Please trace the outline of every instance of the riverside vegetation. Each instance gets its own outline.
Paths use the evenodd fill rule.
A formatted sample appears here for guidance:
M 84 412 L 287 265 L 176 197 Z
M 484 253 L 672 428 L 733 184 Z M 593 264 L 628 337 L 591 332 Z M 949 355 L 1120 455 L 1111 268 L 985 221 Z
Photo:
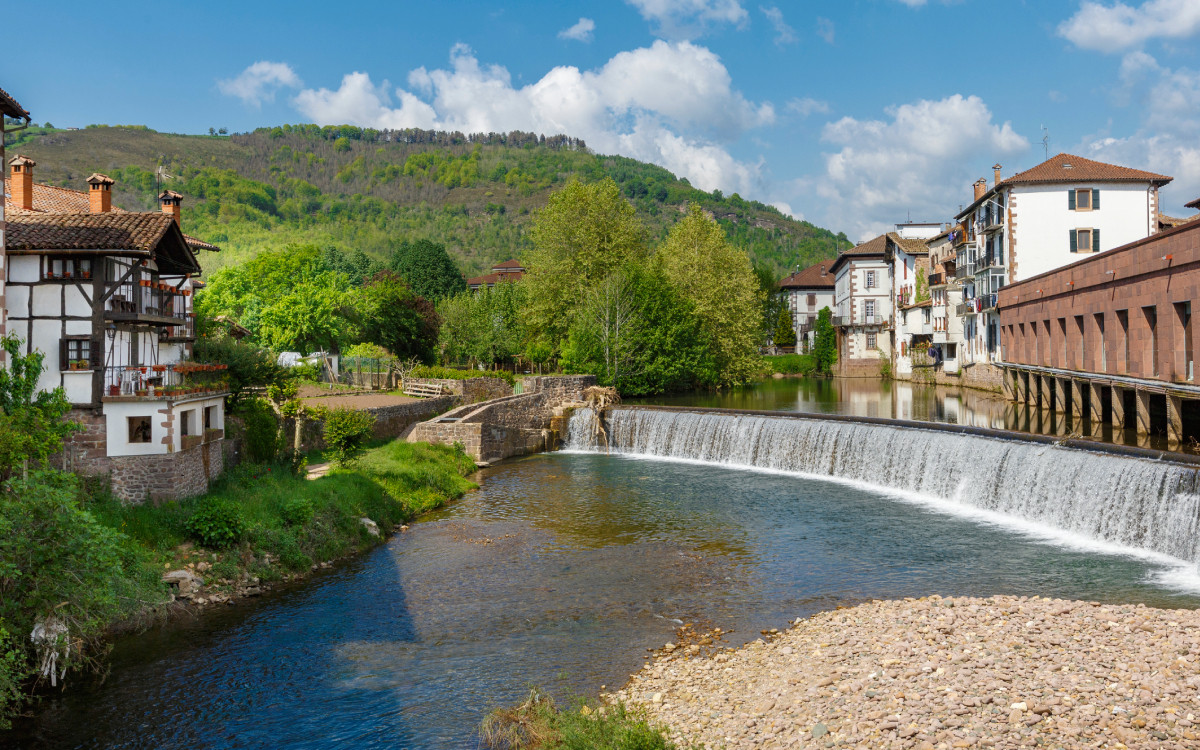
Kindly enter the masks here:
M 284 450 L 280 425 L 260 400 L 246 399 L 242 405 L 247 452 L 259 460 L 230 470 L 203 496 L 189 500 L 129 506 L 114 499 L 103 484 L 53 469 L 48 461 L 74 427 L 62 419 L 69 407 L 61 391 L 35 393 L 43 357 L 37 352 L 23 356 L 14 338 L 4 341 L 11 367 L 0 371 L 0 617 L 0 729 L 51 676 L 32 649 L 29 635 L 38 624 L 55 636 L 49 650 L 60 655 L 53 682 L 69 674 L 72 680 L 103 666 L 106 636 L 115 628 L 141 626 L 167 614 L 174 598 L 162 574 L 172 570 L 204 589 L 190 592 L 194 603 L 220 603 L 238 595 L 254 595 L 273 582 L 301 577 L 318 566 L 376 545 L 388 531 L 414 516 L 460 496 L 475 485 L 466 478 L 476 467 L 461 450 L 396 441 L 363 449 L 360 443 L 371 427 L 351 419 L 327 439 L 344 462 L 314 481 L 304 478 L 303 463 Z

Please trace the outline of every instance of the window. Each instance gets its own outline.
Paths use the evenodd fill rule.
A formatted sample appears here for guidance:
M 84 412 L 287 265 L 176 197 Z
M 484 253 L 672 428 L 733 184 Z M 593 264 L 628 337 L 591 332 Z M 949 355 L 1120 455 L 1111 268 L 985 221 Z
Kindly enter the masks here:
M 180 416 L 181 430 L 181 436 L 189 436 L 194 434 L 193 426 L 195 410 L 186 410 L 181 412 Z
M 817 295 L 813 293 L 809 293 L 807 296 L 807 306 L 810 308 L 814 308 L 817 303 Z
M 80 258 L 47 256 L 44 260 L 43 271 L 43 280 L 61 280 L 68 281 L 80 279 L 90 279 L 93 268 L 93 260 Z
M 213 405 L 205 408 L 204 415 L 204 427 L 206 431 L 208 430 L 217 429 L 217 406 Z
M 865 281 L 866 288 L 873 288 L 876 286 L 875 281 L 875 271 L 866 271 L 865 275 L 866 283 Z
M 1079 344 L 1079 351 L 1078 370 L 1084 370 L 1088 369 L 1086 341 L 1083 316 L 1075 316 L 1075 323 Z
M 1128 373 L 1130 365 L 1130 350 L 1128 310 L 1118 310 L 1116 313 L 1119 326 L 1120 326 L 1123 343 L 1124 363 L 1125 372 Z
M 1184 378 L 1189 381 L 1194 380 L 1194 358 L 1191 313 L 1191 302 L 1175 303 L 1176 312 L 1180 325 L 1180 333 L 1183 339 L 1184 361 Z
M 94 365 L 92 341 L 88 338 L 75 336 L 61 339 L 60 360 L 60 370 L 74 369 L 89 369 Z
M 1157 333 L 1157 309 L 1153 306 L 1149 306 L 1142 309 L 1150 336 L 1151 348 L 1150 346 L 1151 361 L 1149 371 L 1151 375 L 1156 376 L 1159 374 L 1158 362 L 1159 360 L 1159 341 Z
M 1084 188 L 1080 189 L 1073 189 L 1068 191 L 1068 209 L 1074 211 L 1090 211 L 1099 209 L 1100 198 L 1098 189 L 1091 189 Z
M 1101 372 L 1107 372 L 1106 348 L 1105 335 L 1105 322 L 1103 313 L 1099 313 L 1094 315 L 1098 336 L 1098 344 L 1100 361 L 1098 370 Z
M 875 316 L 875 300 L 866 300 L 864 303 L 864 323 L 871 323 Z
M 868 333 L 866 337 L 867 343 L 867 348 L 873 350 L 877 348 L 877 337 L 875 333 Z
M 151 416 L 127 417 L 128 427 L 128 442 L 132 444 L 147 444 L 151 442 L 152 431 L 151 430 Z
M 1098 251 L 1099 247 L 1099 229 L 1081 229 L 1070 230 L 1070 252 L 1088 253 Z

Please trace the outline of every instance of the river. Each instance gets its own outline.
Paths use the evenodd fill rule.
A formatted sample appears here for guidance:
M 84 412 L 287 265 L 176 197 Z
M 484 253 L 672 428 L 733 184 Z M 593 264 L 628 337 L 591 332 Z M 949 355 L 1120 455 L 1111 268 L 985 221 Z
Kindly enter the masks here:
M 1089 420 L 1010 401 L 995 393 L 979 390 L 868 378 L 786 378 L 761 381 L 746 387 L 718 392 L 693 393 L 632 399 L 632 403 L 818 413 L 942 422 L 1060 437 L 1083 436 L 1106 442 L 1164 450 L 1170 450 L 1165 435 L 1139 435 L 1133 430 L 1115 429 L 1107 423 L 1093 425 Z
M 731 628 L 730 646 L 815 611 L 874 598 L 941 595 L 1031 594 L 1166 606 L 1200 606 L 1200 599 L 1152 584 L 1163 567 L 1153 560 L 1074 549 L 912 501 L 904 495 L 853 483 L 628 456 L 563 452 L 506 462 L 480 472 L 480 489 L 441 511 L 429 514 L 373 552 L 257 601 L 203 613 L 192 620 L 117 641 L 111 674 L 102 684 L 80 685 L 41 704 L 37 716 L 0 740 L 0 747 L 52 748 L 471 748 L 477 724 L 492 707 L 516 702 L 535 684 L 565 695 L 618 687 L 642 664 L 648 649 L 672 640 L 677 621 Z

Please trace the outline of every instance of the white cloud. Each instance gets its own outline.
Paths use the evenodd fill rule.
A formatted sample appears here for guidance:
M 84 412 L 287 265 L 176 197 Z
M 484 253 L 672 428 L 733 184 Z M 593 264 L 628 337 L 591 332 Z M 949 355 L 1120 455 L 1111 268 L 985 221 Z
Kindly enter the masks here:
M 721 144 L 735 140 L 748 131 L 776 120 L 771 103 L 752 103 L 732 87 L 731 77 L 717 55 L 703 47 L 686 42 L 670 43 L 660 40 L 647 47 L 618 53 L 599 69 L 584 72 L 573 66 L 556 66 L 536 82 L 516 88 L 505 67 L 481 65 L 469 48 L 459 44 L 451 52 L 449 69 L 414 69 L 408 76 L 408 90 L 373 84 L 366 72 L 346 74 L 338 90 L 306 89 L 292 100 L 298 111 L 319 124 L 349 124 L 381 128 L 416 127 L 462 131 L 466 133 L 518 130 L 582 137 L 597 152 L 623 154 L 667 167 L 701 189 L 747 192 L 761 183 L 762 165 L 736 161 Z
M 920 7 L 926 4 L 927 0 L 898 0 L 902 3 L 910 7 Z
M 577 23 L 570 27 L 559 32 L 558 37 L 563 39 L 574 40 L 588 43 L 592 41 L 595 24 L 594 20 L 582 16 Z
M 958 205 L 970 198 L 970 183 L 981 174 L 982 165 L 1026 153 L 1030 143 L 1014 131 L 1009 123 L 995 124 L 990 110 L 979 97 L 956 95 L 938 101 L 922 100 L 886 110 L 891 120 L 859 120 L 847 117 L 826 125 L 821 140 L 840 148 L 835 152 L 825 154 L 825 173 L 800 180 L 797 186 L 801 192 L 819 195 L 827 204 L 824 226 L 848 227 L 861 240 L 880 234 L 909 213 L 924 220 L 949 219 Z
M 822 17 L 818 17 L 816 23 L 816 34 L 829 44 L 834 44 L 835 34 L 835 25 L 833 21 L 827 18 Z
M 1195 0 L 1147 0 L 1137 8 L 1118 1 L 1111 5 L 1085 0 L 1075 14 L 1060 25 L 1057 32 L 1078 47 L 1106 52 L 1114 52 L 1136 47 L 1153 38 L 1182 39 L 1200 33 L 1200 3 Z
M 249 66 L 236 77 L 231 79 L 225 79 L 217 81 L 218 89 L 224 94 L 240 98 L 245 104 L 259 109 L 262 103 L 273 101 L 276 90 L 282 87 L 299 87 L 303 83 L 291 67 L 285 63 L 265 61 L 258 61 Z
M 689 39 L 700 35 L 710 25 L 719 23 L 744 24 L 748 18 L 748 13 L 742 6 L 739 0 L 627 0 L 627 2 L 637 8 L 643 18 L 656 24 L 660 33 L 670 39 Z
M 786 106 L 787 110 L 795 113 L 802 117 L 807 117 L 813 114 L 827 114 L 830 110 L 828 103 L 823 101 L 807 97 L 790 100 Z
M 1131 97 L 1141 91 L 1138 102 L 1141 106 L 1142 119 L 1136 132 L 1124 137 L 1097 135 L 1084 137 L 1080 146 L 1082 156 L 1174 176 L 1175 180 L 1163 190 L 1164 212 L 1174 215 L 1192 215 L 1182 204 L 1200 197 L 1200 145 L 1195 136 L 1200 130 L 1200 71 L 1163 68 L 1151 57 L 1142 53 L 1128 54 L 1122 66 L 1122 85 Z
M 769 20 L 776 33 L 775 43 L 780 46 L 795 43 L 797 40 L 794 29 L 784 21 L 782 11 L 777 7 L 764 7 L 760 6 L 760 10 Z

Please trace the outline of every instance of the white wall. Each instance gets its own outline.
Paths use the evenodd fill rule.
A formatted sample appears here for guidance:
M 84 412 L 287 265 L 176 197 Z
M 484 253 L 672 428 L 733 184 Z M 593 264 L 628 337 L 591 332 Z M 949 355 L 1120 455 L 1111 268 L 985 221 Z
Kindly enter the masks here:
M 109 456 L 152 455 L 180 451 L 182 447 L 182 412 L 193 410 L 193 435 L 202 435 L 204 428 L 204 410 L 210 406 L 215 406 L 217 418 L 213 428 L 224 429 L 223 397 L 216 395 L 204 395 L 176 401 L 160 400 L 112 401 L 103 403 L 103 410 L 105 414 Z M 150 443 L 129 443 L 128 418 L 150 416 L 152 434 Z M 168 436 L 168 428 L 163 426 L 168 409 L 173 417 L 169 444 L 162 440 Z
M 1051 271 L 1089 257 L 1095 253 L 1070 253 L 1068 231 L 1081 228 L 1100 229 L 1100 252 L 1144 238 L 1150 234 L 1158 217 L 1151 211 L 1150 196 L 1152 187 L 1147 183 L 1093 183 L 1089 184 L 1020 186 L 1012 188 L 1012 209 L 1015 214 L 1012 256 L 1010 260 L 1010 283 Z M 1093 188 L 1100 190 L 1100 208 L 1089 211 L 1071 211 L 1068 207 L 1068 189 Z
M 40 256 L 16 256 L 8 258 L 8 280 L 14 282 L 35 282 L 40 280 Z

